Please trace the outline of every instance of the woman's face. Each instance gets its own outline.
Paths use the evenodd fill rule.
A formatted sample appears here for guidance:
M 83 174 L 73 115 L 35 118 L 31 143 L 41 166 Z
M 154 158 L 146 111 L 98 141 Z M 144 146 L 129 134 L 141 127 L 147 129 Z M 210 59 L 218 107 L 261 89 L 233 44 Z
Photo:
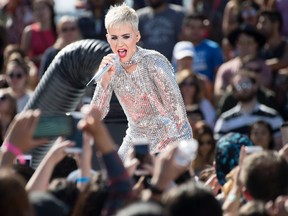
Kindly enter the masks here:
M 203 134 L 199 139 L 198 141 L 199 143 L 198 153 L 203 156 L 207 156 L 209 152 L 210 152 L 213 147 L 214 141 L 210 134 Z
M 47 3 L 43 2 L 36 2 L 35 4 L 34 2 L 33 9 L 34 15 L 37 21 L 41 22 L 45 21 L 44 22 L 51 19 L 51 12 L 49 6 L 48 7 Z
M 272 138 L 267 127 L 261 124 L 255 124 L 252 128 L 250 138 L 253 142 L 255 145 L 262 146 L 263 149 L 269 149 L 269 144 Z
M 22 90 L 26 88 L 27 76 L 22 68 L 14 63 L 8 63 L 6 71 L 7 77 L 7 81 L 10 87 L 14 90 Z
M 9 110 L 10 108 L 11 110 L 10 105 L 9 99 L 7 95 L 2 93 L 1 91 L 0 93 L 0 113 L 7 113 Z
M 188 78 L 184 80 L 180 85 L 180 89 L 184 99 L 188 97 L 192 99 L 196 92 L 196 86 L 195 86 L 196 84 L 194 80 L 192 79 L 194 78 Z M 186 104 L 184 105 L 188 105 L 190 104 Z
M 113 52 L 117 54 L 120 58 L 120 61 L 124 63 L 130 60 L 136 51 L 136 45 L 137 43 L 140 39 L 140 33 L 139 31 L 135 31 L 129 23 L 124 23 L 123 25 L 119 26 L 120 25 L 113 26 L 108 29 L 108 33 L 106 36 L 108 42 Z
M 61 36 L 66 44 L 69 44 L 76 41 L 80 38 L 80 33 L 78 27 L 76 23 L 71 21 L 66 21 L 62 23 L 61 23 L 59 27 L 58 32 L 59 36 Z

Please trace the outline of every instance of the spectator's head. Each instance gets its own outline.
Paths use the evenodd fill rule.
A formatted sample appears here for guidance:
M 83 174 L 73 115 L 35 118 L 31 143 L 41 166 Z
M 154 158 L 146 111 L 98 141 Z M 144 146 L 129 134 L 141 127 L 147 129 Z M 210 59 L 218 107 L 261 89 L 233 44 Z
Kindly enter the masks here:
M 43 23 L 45 24 L 50 23 L 52 29 L 56 36 L 56 32 L 55 15 L 54 4 L 54 0 L 34 0 L 33 3 L 33 11 L 35 18 L 38 22 Z
M 116 214 L 116 216 L 144 216 L 142 215 L 149 216 L 165 216 L 164 210 L 162 206 L 158 203 L 149 201 L 150 202 L 143 201 L 139 201 L 134 203 L 133 203 L 125 207 Z
M 21 176 L 22 176 L 25 181 L 26 184 L 29 181 L 33 174 L 35 170 L 31 167 L 26 164 L 14 164 L 13 167 L 14 172 L 20 175 Z
M 58 37 L 56 42 L 54 46 L 56 46 L 56 48 L 60 48 L 60 49 L 67 45 L 80 39 L 81 37 L 80 32 L 78 26 L 77 20 L 75 17 L 65 15 L 67 16 L 62 16 L 59 20 L 57 25 L 57 29 Z
M 19 175 L 15 174 L 14 174 L 12 170 L 4 169 L 2 168 L 0 171 L 0 195 L 1 193 L 0 200 L 0 215 L 11 216 L 17 215 L 18 216 L 22 216 L 31 215 L 32 211 L 31 205 L 29 203 L 28 196 L 25 189 L 25 181 Z
M 188 119 L 189 122 L 193 130 L 197 122 L 205 120 L 204 119 L 204 115 L 202 111 L 199 106 L 200 105 L 189 105 L 185 106 Z
M 283 20 L 282 16 L 279 11 L 273 10 L 275 11 L 268 10 L 270 11 L 267 10 L 260 12 L 258 21 L 257 28 L 266 38 L 270 38 L 275 32 L 280 33 L 281 33 L 283 26 Z
M 33 207 L 35 214 L 40 216 L 52 216 L 50 215 L 57 216 L 68 216 L 69 214 L 69 209 L 66 204 L 59 199 L 55 197 L 55 196 L 48 192 L 41 192 L 37 191 L 29 194 L 29 199 Z
M 231 32 L 228 36 L 229 43 L 237 50 L 239 56 L 242 57 L 248 55 L 257 55 L 258 51 L 262 48 L 266 41 L 264 36 L 253 26 L 247 24 L 243 24 Z
M 181 41 L 177 43 L 176 43 L 173 50 L 173 58 L 175 58 L 177 71 L 180 71 L 184 69 L 191 69 L 193 63 L 194 51 L 195 53 L 193 44 L 189 41 Z
M 200 182 L 196 183 L 191 181 L 183 184 L 170 190 L 164 197 L 164 204 L 167 210 L 169 216 L 189 215 L 214 216 L 222 216 L 222 210 L 220 204 L 211 191 L 202 184 Z
M 249 129 L 248 135 L 251 140 L 255 145 L 260 146 L 265 150 L 270 150 L 274 149 L 273 132 L 273 130 L 270 124 L 269 123 L 262 120 L 259 120 L 252 124 Z
M 190 41 L 195 45 L 199 44 L 205 37 L 206 31 L 209 24 L 209 23 L 208 19 L 204 16 L 205 15 L 193 13 L 186 16 L 183 21 L 182 34 L 184 40 Z
M 288 92 L 288 68 L 283 68 L 281 69 L 280 69 L 276 75 L 275 82 L 275 91 L 278 92 L 279 92 L 280 89 L 283 92 Z
M 166 4 L 167 1 L 165 0 L 146 0 L 146 1 L 150 7 L 154 8 L 152 9 L 157 9 L 161 7 L 165 4 Z
M 215 159 L 216 169 L 216 173 L 218 181 L 223 186 L 226 182 L 226 176 L 232 169 L 238 165 L 240 152 L 242 146 L 252 146 L 254 145 L 250 139 L 246 136 L 239 133 L 228 133 L 219 139 L 216 146 L 216 154 Z
M 65 205 L 68 207 L 70 214 L 73 209 L 77 201 L 80 192 L 77 187 L 77 185 L 73 182 L 69 182 L 65 179 L 54 179 L 49 186 L 49 192 L 54 196 L 60 200 L 65 203 Z
M 176 79 L 180 89 L 182 97 L 183 97 L 184 103 L 186 105 L 198 104 L 201 98 L 202 94 L 200 86 L 200 81 L 197 75 L 190 70 L 188 69 L 184 69 L 186 70 L 178 71 L 178 72 L 176 76 Z
M 245 0 L 241 3 L 240 8 L 239 18 L 239 23 L 243 23 L 251 25 L 256 27 L 257 21 L 258 21 L 258 17 L 259 5 L 258 5 L 253 2 L 248 0 Z
M 193 129 L 193 136 L 198 142 L 198 151 L 196 159 L 193 162 L 193 166 L 195 171 L 197 172 L 197 168 L 200 168 L 201 165 L 205 164 L 208 166 L 206 167 L 211 166 L 213 165 L 215 150 L 216 143 L 213 136 L 213 131 L 209 125 L 208 125 L 203 121 L 198 121 L 195 125 Z
M 0 89 L 0 116 L 1 114 L 0 123 L 1 121 L 0 132 L 1 130 L 0 137 L 1 135 L 0 141 L 3 141 L 4 137 L 4 136 L 9 125 L 17 113 L 17 105 L 16 98 L 13 93 L 12 93 L 6 89 Z
M 244 159 L 241 169 L 240 174 L 240 179 L 244 186 L 246 191 L 245 194 L 247 197 L 251 197 L 252 199 L 259 200 L 267 202 L 271 200 L 275 200 L 278 196 L 283 195 L 288 195 L 288 164 L 286 160 L 280 156 L 277 152 L 271 151 L 262 151 L 264 152 L 255 153 L 248 156 Z
M 252 101 L 256 98 L 256 96 L 258 89 L 258 85 L 256 81 L 255 75 L 251 73 L 244 69 L 239 69 L 238 73 L 233 77 L 231 83 L 233 94 L 237 101 L 244 103 L 248 103 Z
M 29 81 L 29 68 L 27 62 L 27 60 L 17 53 L 15 53 L 11 55 L 7 61 L 6 68 L 5 66 L 5 71 L 7 78 L 8 85 L 12 88 L 13 91 L 18 92 L 25 90 L 27 88 Z
M 100 173 L 98 173 L 93 176 L 92 180 L 80 194 L 74 209 L 73 214 L 74 215 L 100 215 L 108 196 L 108 190 L 105 182 Z M 97 203 L 97 205 L 94 204 Z
M 238 216 L 270 216 L 265 208 L 265 203 L 264 203 L 260 201 L 250 201 L 244 204 L 244 205 L 240 207 Z

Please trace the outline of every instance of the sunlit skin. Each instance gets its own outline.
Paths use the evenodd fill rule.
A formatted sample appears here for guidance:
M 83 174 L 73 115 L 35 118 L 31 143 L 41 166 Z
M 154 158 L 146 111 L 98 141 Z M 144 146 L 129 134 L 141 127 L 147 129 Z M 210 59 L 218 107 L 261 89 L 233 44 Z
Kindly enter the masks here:
M 253 142 L 256 145 L 264 147 L 262 148 L 268 150 L 269 148 L 269 144 L 272 138 L 270 133 L 266 126 L 265 126 L 261 124 L 255 124 L 252 129 L 251 133 L 250 138 Z
M 109 27 L 106 36 L 107 40 L 114 54 L 110 54 L 104 57 L 100 64 L 99 68 L 103 68 L 107 64 L 111 64 L 113 65 L 108 72 L 102 78 L 101 84 L 104 89 L 107 88 L 109 82 L 112 76 L 115 72 L 114 57 L 115 54 L 119 56 L 120 63 L 124 63 L 129 61 L 137 50 L 137 43 L 141 37 L 139 31 L 134 29 L 130 23 L 121 23 L 121 24 Z M 136 68 L 136 64 L 131 66 L 123 66 L 127 73 L 132 73 Z

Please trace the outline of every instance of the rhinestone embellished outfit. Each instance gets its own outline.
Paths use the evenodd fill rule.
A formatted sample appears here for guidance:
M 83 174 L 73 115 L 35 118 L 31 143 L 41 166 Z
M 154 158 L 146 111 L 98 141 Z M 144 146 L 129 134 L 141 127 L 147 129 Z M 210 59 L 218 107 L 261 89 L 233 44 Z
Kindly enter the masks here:
M 172 67 L 169 61 L 163 55 L 158 52 L 137 47 L 137 51 L 134 55 L 131 60 L 137 64 L 136 70 L 131 73 L 127 73 L 120 63 L 116 61 L 116 72 L 112 77 L 108 86 L 105 90 L 101 87 L 100 80 L 97 84 L 92 101 L 100 110 L 103 119 L 108 112 L 113 90 L 127 117 L 128 123 L 128 128 L 122 144 L 118 152 L 123 161 L 125 159 L 134 138 L 143 137 L 147 138 L 150 142 L 150 148 L 151 152 L 156 152 L 166 147 L 170 143 L 179 140 L 192 138 L 192 130 L 188 121 L 182 97 L 174 76 Z

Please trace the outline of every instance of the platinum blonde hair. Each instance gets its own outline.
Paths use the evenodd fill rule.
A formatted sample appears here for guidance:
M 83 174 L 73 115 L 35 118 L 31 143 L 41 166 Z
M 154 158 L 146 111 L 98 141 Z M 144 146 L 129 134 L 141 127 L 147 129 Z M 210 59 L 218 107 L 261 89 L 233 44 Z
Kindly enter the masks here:
M 139 20 L 136 11 L 124 3 L 120 5 L 111 6 L 107 13 L 105 17 L 105 27 L 108 32 L 108 30 L 109 28 L 115 26 L 121 26 L 121 24 L 126 23 L 131 24 L 132 28 L 137 31 L 138 31 L 138 26 Z

